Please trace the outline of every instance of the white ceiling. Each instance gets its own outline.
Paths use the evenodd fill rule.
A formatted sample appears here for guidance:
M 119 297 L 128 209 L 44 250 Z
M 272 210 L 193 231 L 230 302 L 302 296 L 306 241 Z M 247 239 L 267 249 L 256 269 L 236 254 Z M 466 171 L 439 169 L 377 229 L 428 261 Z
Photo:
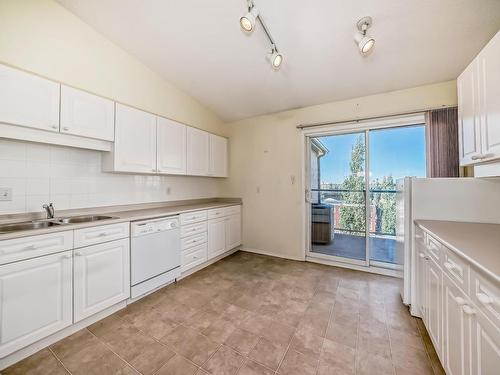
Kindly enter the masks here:
M 65 7 L 172 83 L 196 98 L 227 121 L 268 113 L 448 80 L 456 78 L 482 47 L 500 28 L 500 0 L 354 0 L 255 0 L 279 47 L 285 56 L 284 66 L 278 71 L 273 71 L 265 57 L 270 46 L 259 25 L 251 36 L 244 34 L 239 27 L 239 18 L 246 10 L 246 0 L 57 0 Z M 367 58 L 361 57 L 353 41 L 356 20 L 367 15 L 373 16 L 374 23 L 370 31 L 377 40 L 374 52 Z

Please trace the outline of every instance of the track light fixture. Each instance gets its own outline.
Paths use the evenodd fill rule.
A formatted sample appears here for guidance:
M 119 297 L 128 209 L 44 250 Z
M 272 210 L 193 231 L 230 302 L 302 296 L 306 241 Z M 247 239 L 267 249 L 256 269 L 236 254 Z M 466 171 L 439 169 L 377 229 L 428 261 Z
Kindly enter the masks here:
M 279 69 L 283 61 L 283 55 L 279 52 L 275 42 L 271 35 L 269 30 L 263 20 L 253 0 L 247 0 L 248 12 L 244 16 L 240 17 L 240 25 L 243 31 L 247 33 L 251 33 L 255 28 L 256 23 L 258 20 L 271 44 L 271 51 L 270 60 L 271 64 L 274 69 Z
M 368 55 L 372 51 L 375 44 L 375 39 L 367 34 L 367 30 L 371 27 L 373 21 L 371 17 L 367 16 L 359 20 L 356 25 L 359 32 L 354 35 L 354 40 L 358 46 L 359 50 L 362 55 Z

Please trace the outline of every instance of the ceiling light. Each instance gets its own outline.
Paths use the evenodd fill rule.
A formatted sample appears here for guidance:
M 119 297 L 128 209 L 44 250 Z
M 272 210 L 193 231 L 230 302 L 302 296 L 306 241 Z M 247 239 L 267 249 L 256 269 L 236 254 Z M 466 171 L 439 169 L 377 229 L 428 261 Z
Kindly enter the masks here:
M 365 55 L 369 54 L 372 50 L 375 44 L 375 39 L 367 34 L 367 30 L 371 27 L 372 23 L 372 18 L 368 16 L 369 17 L 364 17 L 357 22 L 357 27 L 359 32 L 354 35 L 354 39 L 358 47 L 361 54 Z
M 283 55 L 278 52 L 275 46 L 273 46 L 272 49 L 270 59 L 271 64 L 274 69 L 279 69 L 283 61 Z
M 240 25 L 242 29 L 246 32 L 252 32 L 255 27 L 255 25 L 259 12 L 257 8 L 252 3 L 249 8 L 249 10 L 245 15 L 240 18 Z

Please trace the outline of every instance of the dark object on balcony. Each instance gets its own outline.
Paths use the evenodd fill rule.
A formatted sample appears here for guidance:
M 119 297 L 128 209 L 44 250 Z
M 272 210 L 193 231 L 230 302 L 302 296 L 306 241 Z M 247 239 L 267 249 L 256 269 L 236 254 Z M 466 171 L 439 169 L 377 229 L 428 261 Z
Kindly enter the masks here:
M 312 204 L 311 214 L 312 216 L 312 231 L 311 229 L 312 243 L 315 244 L 330 244 L 333 238 L 332 227 L 333 229 L 333 213 L 332 206 L 325 204 Z

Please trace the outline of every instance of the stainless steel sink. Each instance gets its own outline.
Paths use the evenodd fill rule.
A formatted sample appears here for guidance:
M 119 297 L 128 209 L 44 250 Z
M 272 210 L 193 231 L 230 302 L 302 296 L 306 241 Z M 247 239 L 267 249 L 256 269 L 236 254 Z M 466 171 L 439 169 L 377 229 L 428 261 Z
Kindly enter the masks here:
M 71 217 L 59 218 L 53 219 L 59 224 L 63 224 L 82 223 L 91 222 L 105 220 L 114 219 L 115 217 L 100 215 L 87 215 L 85 216 L 77 216 Z
M 31 230 L 47 228 L 60 225 L 60 222 L 49 221 L 43 220 L 45 221 L 39 220 L 41 221 L 33 221 L 23 222 L 8 224 L 0 224 L 0 233 L 9 233 L 19 231 Z

